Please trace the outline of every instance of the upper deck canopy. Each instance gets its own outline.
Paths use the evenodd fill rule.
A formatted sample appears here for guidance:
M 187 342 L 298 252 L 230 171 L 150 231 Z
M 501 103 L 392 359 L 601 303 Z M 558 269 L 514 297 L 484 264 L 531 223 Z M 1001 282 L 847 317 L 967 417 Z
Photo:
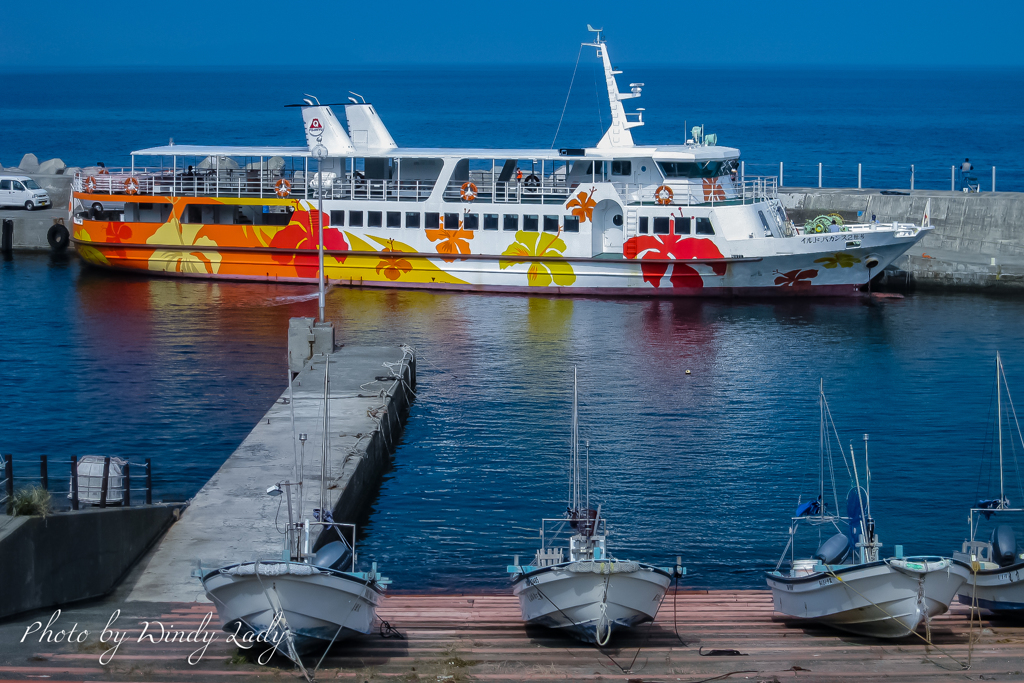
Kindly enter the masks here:
M 708 160 L 717 161 L 739 157 L 739 150 L 733 147 L 694 145 L 636 146 L 627 148 L 545 149 L 511 148 L 407 148 L 367 149 L 351 152 L 348 157 L 430 158 L 444 157 L 478 159 L 602 159 L 647 157 L 659 160 Z M 148 148 L 131 152 L 136 156 L 165 156 L 308 157 L 312 156 L 307 147 L 268 147 L 174 145 Z

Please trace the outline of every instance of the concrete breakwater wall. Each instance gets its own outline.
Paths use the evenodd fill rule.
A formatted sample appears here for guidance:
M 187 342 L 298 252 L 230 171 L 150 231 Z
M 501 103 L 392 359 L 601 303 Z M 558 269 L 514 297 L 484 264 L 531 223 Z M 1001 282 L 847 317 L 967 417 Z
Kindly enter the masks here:
M 780 188 L 780 198 L 790 217 L 798 225 L 821 214 L 838 213 L 847 221 L 867 220 L 874 215 L 882 224 L 894 221 L 920 223 L 930 199 L 930 223 L 935 229 L 890 267 L 886 275 L 896 286 L 902 282 L 924 288 L 1024 291 L 1024 193 L 970 193 L 922 190 L 897 194 L 883 194 L 877 190 L 799 188 Z
M 303 481 L 303 488 L 291 487 L 298 519 L 313 519 L 312 509 L 318 506 L 322 481 L 336 521 L 354 524 L 372 501 L 398 441 L 415 389 L 415 355 L 409 347 L 334 347 L 333 327 L 312 324 L 312 319 L 294 319 L 289 331 L 290 363 L 296 363 L 293 341 L 306 350 L 298 359 L 299 373 L 242 443 L 193 499 L 188 509 L 141 564 L 126 588 L 129 601 L 205 601 L 200 582 L 190 575 L 198 563 L 207 568 L 256 559 L 281 559 L 284 546 L 283 528 L 287 521 L 286 496 L 267 496 L 267 488 L 278 483 Z M 324 374 L 330 360 L 330 413 L 326 468 L 321 466 L 324 442 Z M 305 442 L 292 436 L 305 434 Z
M 26 611 L 60 605 L 105 595 L 112 591 L 147 550 L 179 516 L 183 504 L 158 504 L 132 507 L 97 508 L 39 516 L 0 517 L 0 610 L 0 619 Z

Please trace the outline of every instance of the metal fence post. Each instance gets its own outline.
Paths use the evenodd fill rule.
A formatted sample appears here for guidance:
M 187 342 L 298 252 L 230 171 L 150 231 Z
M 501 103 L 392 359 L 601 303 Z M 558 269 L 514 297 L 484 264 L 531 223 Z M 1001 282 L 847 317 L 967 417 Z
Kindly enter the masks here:
M 822 189 L 822 164 L 820 161 L 818 165 L 819 166 L 818 171 L 818 187 Z
M 858 189 L 862 189 L 862 164 L 858 162 Z
M 48 490 L 48 468 L 47 455 L 44 454 L 40 456 L 40 484 L 41 488 Z
M 126 462 L 123 469 L 123 476 L 122 480 L 123 488 L 123 507 L 130 507 L 131 503 L 130 496 L 131 485 L 130 474 L 130 463 Z
M 72 510 L 79 510 L 79 491 L 78 468 L 78 460 L 77 456 L 71 456 L 71 492 L 72 496 L 71 501 Z
M 996 190 L 996 168 L 994 165 L 992 168 L 992 192 L 994 193 Z
M 740 177 L 741 183 L 745 181 L 745 161 L 741 159 L 740 168 Z
M 104 508 L 106 507 L 108 492 L 108 484 L 110 463 L 110 459 L 109 456 L 104 457 L 104 462 L 102 476 L 100 498 L 99 507 Z
M 152 474 L 151 461 L 150 457 L 145 459 L 146 465 L 146 505 L 152 505 Z
M 955 191 L 955 178 L 956 168 L 955 166 L 951 166 L 951 191 Z
M 6 480 L 7 514 L 11 514 L 13 503 L 14 488 L 13 471 L 13 457 L 10 453 L 4 456 L 4 475 Z
M 910 189 L 912 191 L 914 190 L 915 174 L 915 169 L 914 165 L 911 165 Z
M 781 187 L 784 185 L 783 180 L 783 162 L 780 161 L 779 166 L 779 186 Z

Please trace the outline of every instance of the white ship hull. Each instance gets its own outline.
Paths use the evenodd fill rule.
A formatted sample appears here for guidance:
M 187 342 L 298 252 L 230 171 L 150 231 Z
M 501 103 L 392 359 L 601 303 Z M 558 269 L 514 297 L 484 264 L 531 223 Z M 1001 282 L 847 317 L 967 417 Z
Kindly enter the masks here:
M 233 567 L 227 567 L 206 575 L 203 579 L 208 598 L 215 604 L 222 628 L 230 633 L 281 634 L 286 630 L 290 633 L 296 649 L 300 654 L 358 634 L 368 634 L 372 629 L 376 608 L 383 596 L 365 581 L 328 569 L 316 568 L 318 573 L 269 575 L 251 573 L 242 575 L 226 573 Z M 282 570 L 284 562 L 261 563 L 260 569 Z M 286 563 L 299 571 L 307 571 L 310 565 L 299 563 Z M 254 563 L 245 563 L 234 567 L 252 567 Z
M 574 572 L 569 569 L 573 562 L 528 572 L 514 583 L 514 593 L 519 599 L 523 620 L 530 624 L 561 629 L 585 642 L 605 644 L 614 632 L 623 628 L 630 628 L 654 620 L 672 578 L 664 572 L 645 565 L 632 572 L 602 574 L 591 572 Z
M 922 562 L 891 560 L 834 569 L 834 575 L 818 572 L 803 576 L 787 577 L 775 572 L 767 575 L 767 582 L 772 591 L 775 611 L 789 617 L 817 622 L 860 635 L 883 638 L 899 638 L 914 632 L 923 620 L 946 612 L 957 591 L 967 578 L 969 570 L 961 563 L 945 560 Z
M 1024 563 L 1019 563 L 1005 568 L 983 570 L 970 574 L 959 590 L 957 596 L 960 603 L 969 606 L 973 606 L 999 613 L 1024 614 Z

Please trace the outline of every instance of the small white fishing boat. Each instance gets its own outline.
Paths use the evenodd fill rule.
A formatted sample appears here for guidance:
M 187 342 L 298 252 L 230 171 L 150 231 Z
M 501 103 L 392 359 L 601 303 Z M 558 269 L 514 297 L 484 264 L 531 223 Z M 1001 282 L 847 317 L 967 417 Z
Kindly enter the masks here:
M 278 650 L 302 668 L 301 656 L 319 650 L 325 653 L 333 645 L 357 634 L 372 632 L 377 608 L 390 581 L 379 574 L 375 562 L 369 572 L 356 571 L 355 525 L 334 522 L 330 512 L 332 505 L 325 483 L 325 476 L 321 476 L 320 507 L 313 509 L 313 519 L 293 520 L 292 486 L 298 488 L 300 501 L 298 518 L 302 517 L 302 486 L 286 481 L 273 485 L 266 492 L 270 495 L 287 494 L 288 517 L 285 542 L 281 558 L 234 563 L 212 570 L 199 569 L 197 573 L 210 600 L 215 604 L 221 626 L 226 632 L 258 636 L 263 641 L 278 645 Z M 326 407 L 329 394 L 329 360 L 325 372 L 324 434 L 329 433 L 329 411 Z M 327 441 L 324 437 L 321 472 L 326 471 Z
M 851 461 L 847 464 L 824 394 L 820 390 L 820 485 L 817 499 L 799 504 L 792 519 L 789 541 L 774 571 L 767 572 L 766 579 L 772 591 L 775 612 L 795 619 L 814 621 L 856 634 L 882 638 L 899 638 L 914 632 L 923 621 L 927 629 L 930 617 L 944 613 L 970 570 L 964 563 L 948 558 L 927 556 L 903 558 L 901 548 L 897 546 L 897 557 L 880 558 L 881 546 L 870 511 L 870 470 L 867 471 L 868 490 L 861 489 L 852 444 L 850 452 Z M 839 507 L 829 427 L 848 472 L 852 463 L 853 487 L 846 499 L 847 516 L 835 514 Z M 810 558 L 797 559 L 795 551 L 797 532 L 804 526 L 835 531 Z M 826 501 L 825 472 L 830 474 L 834 509 L 830 510 Z M 789 553 L 790 571 L 780 570 Z M 867 467 L 867 438 L 865 434 L 865 463 Z
M 1024 548 L 1017 541 L 1013 526 L 1000 522 L 992 528 L 988 541 L 978 540 L 978 533 L 983 519 L 1003 518 L 1014 513 L 1019 517 L 1024 509 L 1012 507 L 1005 494 L 1003 431 L 1003 415 L 1005 406 L 1007 421 L 1012 420 L 1012 426 L 1016 428 L 1017 440 L 1024 447 L 1024 440 L 1008 388 L 1001 358 L 997 352 L 996 362 L 997 420 L 1000 495 L 998 499 L 980 501 L 970 510 L 970 540 L 965 541 L 960 552 L 953 557 L 970 565 L 972 574 L 958 592 L 958 599 L 963 604 L 1005 615 L 1024 616 Z M 1006 393 L 1006 406 L 1003 402 L 1004 389 Z
M 542 519 L 540 546 L 531 564 L 521 566 L 518 555 L 507 571 L 512 575 L 513 592 L 519 599 L 523 620 L 529 624 L 561 629 L 584 641 L 605 646 L 615 631 L 653 621 L 671 582 L 684 573 L 679 557 L 675 568 L 660 568 L 634 561 L 620 560 L 608 554 L 606 521 L 601 515 L 601 505 L 594 511 L 589 504 L 589 453 L 587 457 L 586 474 L 581 476 L 576 379 L 574 368 L 574 385 L 569 505 L 564 518 Z

